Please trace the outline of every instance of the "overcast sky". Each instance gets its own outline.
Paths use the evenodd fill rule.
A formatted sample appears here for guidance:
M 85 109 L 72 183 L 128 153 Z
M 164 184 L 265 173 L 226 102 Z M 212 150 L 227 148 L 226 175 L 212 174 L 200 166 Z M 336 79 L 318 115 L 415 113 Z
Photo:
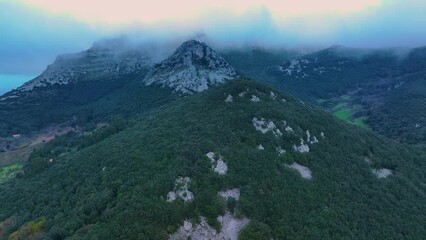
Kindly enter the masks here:
M 91 46 L 92 42 L 102 38 L 120 35 L 126 35 L 139 40 L 151 40 L 158 41 L 190 38 L 203 33 L 217 46 L 253 44 L 276 47 L 324 47 L 335 44 L 357 47 L 386 47 L 401 46 L 410 47 L 426 45 L 426 0 L 263 0 L 183 0 L 177 1 L 161 0 L 27 0 L 0 0 L 0 73 L 38 74 L 59 54 L 83 50 Z

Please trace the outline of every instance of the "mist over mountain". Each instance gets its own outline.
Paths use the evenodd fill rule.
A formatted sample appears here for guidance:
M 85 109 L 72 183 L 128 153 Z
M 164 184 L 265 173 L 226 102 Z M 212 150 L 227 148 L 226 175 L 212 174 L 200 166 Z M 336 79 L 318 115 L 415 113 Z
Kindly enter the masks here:
M 316 3 L 306 0 L 296 2 L 287 0 L 278 2 L 270 0 L 260 2 L 254 1 L 236 1 L 226 4 L 221 1 L 209 1 L 202 3 L 190 0 L 173 3 L 161 0 L 154 3 L 144 1 L 136 2 L 132 0 L 113 1 L 100 8 L 98 3 L 92 0 L 88 2 L 77 1 L 56 3 L 49 1 L 5 1 L 0 2 L 0 20 L 3 37 L 0 42 L 0 73 L 25 73 L 37 74 L 59 54 L 78 51 L 89 47 L 96 39 L 107 38 L 119 35 L 126 35 L 133 39 L 153 42 L 170 41 L 178 42 L 175 47 L 180 43 L 201 34 L 208 36 L 218 47 L 224 45 L 231 46 L 257 45 L 262 47 L 311 48 L 323 48 L 336 44 L 359 48 L 404 47 L 418 47 L 426 43 L 426 32 L 420 26 L 425 24 L 424 12 L 425 2 L 417 0 L 397 0 L 387 1 L 371 0 L 355 1 L 345 4 L 331 0 Z M 168 6 L 170 10 L 165 10 L 163 6 Z

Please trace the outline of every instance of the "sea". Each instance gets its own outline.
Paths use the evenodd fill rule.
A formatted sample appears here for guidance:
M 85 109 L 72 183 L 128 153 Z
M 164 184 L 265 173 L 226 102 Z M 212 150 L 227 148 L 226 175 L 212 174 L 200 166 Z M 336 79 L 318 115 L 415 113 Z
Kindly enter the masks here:
M 34 78 L 35 77 L 34 75 L 22 74 L 4 74 L 0 73 L 0 95 L 2 95 L 7 92 L 20 86 L 26 82 Z

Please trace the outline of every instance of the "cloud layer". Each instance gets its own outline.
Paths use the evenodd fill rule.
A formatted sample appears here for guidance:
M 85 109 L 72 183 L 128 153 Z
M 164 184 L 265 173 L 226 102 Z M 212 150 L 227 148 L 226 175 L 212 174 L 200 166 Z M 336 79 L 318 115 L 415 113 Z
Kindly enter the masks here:
M 237 0 L 233 1 L 219 0 L 186 0 L 176 1 L 112 0 L 106 1 L 84 0 L 0 0 L 0 28 L 2 36 L 0 40 L 0 72 L 18 73 L 29 73 L 40 72 L 57 54 L 82 50 L 89 47 L 92 42 L 104 37 L 119 35 L 127 35 L 133 38 L 146 41 L 169 41 L 173 39 L 182 40 L 199 35 L 204 35 L 217 46 L 256 44 L 273 47 L 323 47 L 334 44 L 340 44 L 357 47 L 426 46 L 426 0 L 325 0 L 321 1 L 303 0 L 294 1 L 286 0 Z

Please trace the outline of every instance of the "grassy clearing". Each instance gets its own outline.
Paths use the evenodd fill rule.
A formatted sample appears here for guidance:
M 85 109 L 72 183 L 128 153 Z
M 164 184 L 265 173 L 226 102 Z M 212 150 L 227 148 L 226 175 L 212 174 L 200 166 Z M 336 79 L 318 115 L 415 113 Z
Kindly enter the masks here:
M 0 184 L 2 184 L 14 178 L 18 173 L 22 173 L 23 171 L 23 164 L 19 163 L 15 164 L 7 166 L 0 168 Z
M 334 115 L 338 118 L 347 122 L 351 122 L 351 118 L 352 114 L 353 114 L 351 109 L 344 109 L 340 110 L 336 112 L 334 112 Z
M 333 109 L 333 114 L 338 118 L 348 123 L 359 126 L 360 127 L 366 129 L 370 129 L 369 127 L 365 122 L 367 118 L 368 117 L 362 116 L 364 117 L 353 118 L 355 111 L 360 109 L 361 107 L 360 105 L 356 105 L 350 106 L 349 103 L 345 102 L 340 102 L 340 103 L 336 105 Z M 342 99 L 347 99 L 348 96 L 350 100 L 350 96 L 345 95 L 340 98 Z
M 366 129 L 370 129 L 370 127 L 365 123 L 367 119 L 367 117 L 365 116 L 361 117 L 359 117 L 353 120 L 353 124 L 354 124 L 362 128 Z
M 43 144 L 34 144 L 36 145 L 32 145 L 22 148 L 12 151 L 4 152 L 0 153 L 0 167 L 11 165 L 17 163 L 21 163 L 27 161 L 31 153 L 34 149 Z

